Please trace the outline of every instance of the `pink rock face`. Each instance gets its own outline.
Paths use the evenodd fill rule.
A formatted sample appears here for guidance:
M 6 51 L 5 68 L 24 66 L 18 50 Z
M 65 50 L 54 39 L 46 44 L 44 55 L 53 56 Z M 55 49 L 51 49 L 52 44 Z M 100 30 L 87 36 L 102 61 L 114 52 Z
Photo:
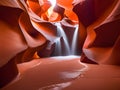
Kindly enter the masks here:
M 120 33 L 119 28 L 120 30 L 120 24 L 119 26 L 120 21 L 119 19 L 120 17 L 119 12 L 120 14 L 119 7 L 119 0 L 110 0 L 106 1 L 94 0 L 85 0 L 87 1 L 80 2 L 75 5 L 73 10 L 78 16 L 80 22 L 85 26 L 87 31 L 84 30 L 85 35 L 87 35 L 83 37 L 85 38 L 81 38 L 81 40 L 85 40 L 83 47 L 83 52 L 87 58 L 92 60 L 93 61 L 100 63 L 109 64 L 113 64 L 120 65 L 120 61 L 117 59 L 120 58 L 118 54 L 119 52 L 118 53 L 119 48 L 114 48 L 117 47 L 119 44 L 119 37 Z M 100 6 L 101 4 L 102 6 L 102 7 Z M 81 32 L 80 35 L 82 35 Z M 86 61 L 87 63 L 87 60 Z
M 96 46 L 101 47 L 112 47 L 115 43 L 120 34 L 120 29 L 119 31 L 120 27 L 119 25 L 120 21 L 118 18 L 118 20 L 114 20 L 101 25 L 102 26 L 100 26 L 94 29 L 96 30 L 94 30 L 96 34 L 96 37 L 92 45 L 91 46 L 91 47 L 94 46 L 98 47 Z
M 62 27 L 65 31 L 69 39 L 69 43 L 71 44 L 71 40 L 72 34 L 71 34 L 74 28 L 74 23 L 73 22 L 68 25 L 68 21 L 67 24 L 65 20 L 61 21 L 64 17 L 64 14 L 68 19 L 69 20 L 77 20 L 76 16 L 72 17 L 73 12 L 74 11 L 78 17 L 80 25 L 84 25 L 79 27 L 82 28 L 80 27 L 85 27 L 83 30 L 79 30 L 79 38 L 78 45 L 81 46 L 77 48 L 81 48 L 84 44 L 83 48 L 96 47 L 114 47 L 117 40 L 119 36 L 119 5 L 116 4 L 120 4 L 118 0 L 109 0 L 104 2 L 103 0 L 102 1 L 98 0 L 81 0 L 83 1 L 75 0 L 74 1 L 70 0 L 68 4 L 67 2 L 69 1 L 62 2 L 64 1 L 57 0 L 57 4 L 56 4 L 55 8 L 51 9 L 52 5 L 49 1 L 43 0 L 45 1 L 29 0 L 16 2 L 16 1 L 11 2 L 9 1 L 10 0 L 6 1 L 1 0 L 0 2 L 1 6 L 1 20 L 6 23 L 10 24 L 10 26 L 16 27 L 19 29 L 17 33 L 20 33 L 21 35 L 20 39 L 24 42 L 25 42 L 28 47 L 35 48 L 41 46 L 47 42 L 45 41 L 49 41 L 53 43 L 55 42 L 53 42 L 57 37 L 56 31 L 57 29 L 56 25 L 53 23 L 60 21 L 62 25 Z M 6 15 L 9 13 L 11 18 L 10 18 Z M 26 49 L 22 48 L 20 52 Z M 14 11 L 15 7 L 19 8 Z M 87 28 L 87 33 L 84 29 Z M 15 56 L 11 52 L 10 56 L 11 55 Z M 73 11 L 71 9 L 74 5 Z M 5 12 L 6 9 L 9 12 Z M 15 52 L 16 55 L 19 52 Z M 72 7 L 72 2 L 73 2 L 73 6 Z M 101 8 L 100 4 L 101 5 L 103 6 Z M 70 30 L 68 32 L 67 28 L 68 29 Z M 68 12 L 67 10 L 69 10 L 69 14 Z M 90 55 L 85 55 L 88 56 Z
M 2 87 L 11 81 L 18 74 L 16 66 L 16 63 L 8 63 L 12 62 L 11 58 L 15 58 L 12 60 L 17 62 L 17 63 L 21 63 L 30 61 L 36 58 L 50 57 L 50 56 L 54 55 L 55 50 L 54 50 L 56 46 L 55 41 L 57 37 L 58 39 L 57 32 L 57 25 L 54 23 L 58 22 L 60 23 L 63 30 L 66 31 L 65 33 L 69 39 L 69 43 L 71 46 L 72 42 L 71 42 L 73 34 L 75 30 L 75 24 L 79 24 L 74 21 L 71 20 L 77 20 L 76 16 L 73 12 L 71 8 L 72 6 L 69 7 L 69 4 L 72 3 L 72 0 L 70 1 L 67 6 L 63 2 L 59 1 L 58 0 L 59 4 L 56 4 L 53 8 L 52 5 L 48 0 L 17 0 L 19 1 L 13 0 L 14 1 L 6 0 L 1 0 L 0 3 L 0 43 L 1 41 L 0 48 L 0 73 L 2 73 L 0 77 L 1 79 L 2 77 L 2 83 L 0 83 L 0 87 Z M 65 44 L 62 37 L 62 40 L 60 40 L 62 47 L 62 52 L 64 55 L 64 49 L 66 49 Z M 9 70 L 12 72 L 11 77 L 7 74 Z M 66 18 L 66 21 L 62 19 Z M 6 67 L 11 67 L 9 68 Z
M 69 0 L 69 1 L 67 0 L 64 3 L 63 1 L 59 0 L 56 1 L 57 2 L 54 7 L 53 7 L 52 3 L 49 1 L 48 0 L 24 0 L 22 1 L 22 0 L 19 0 L 19 1 L 10 1 L 10 0 L 4 1 L 4 0 L 1 0 L 0 3 L 1 6 L 0 6 L 0 10 L 1 10 L 1 19 L 3 22 L 10 24 L 10 26 L 12 26 L 15 27 L 19 29 L 18 35 L 20 33 L 22 35 L 22 37 L 20 37 L 21 41 L 25 42 L 26 46 L 29 47 L 28 49 L 25 49 L 19 52 L 15 52 L 15 54 L 17 54 L 20 53 L 20 56 L 23 55 L 22 57 L 26 57 L 25 55 L 26 55 L 26 52 L 31 51 L 31 53 L 29 55 L 31 55 L 31 57 L 35 54 L 31 51 L 32 50 L 34 49 L 34 52 L 38 52 L 36 51 L 36 48 L 39 48 L 40 50 L 38 50 L 40 52 L 40 50 L 42 50 L 42 48 L 41 49 L 39 47 L 42 47 L 42 44 L 43 46 L 46 45 L 45 43 L 48 41 L 50 41 L 50 43 L 53 43 L 51 45 L 55 43 L 55 39 L 59 37 L 57 36 L 57 25 L 55 25 L 56 22 L 60 22 L 61 23 L 62 27 L 65 32 L 65 34 L 67 34 L 68 39 L 70 40 L 68 42 L 71 45 L 72 44 L 72 37 L 76 27 L 74 26 L 79 23 L 77 23 L 77 16 L 75 15 L 75 13 L 73 13 L 72 8 L 74 7 L 72 6 L 72 0 Z M 39 56 L 50 56 L 53 50 L 54 51 L 54 49 L 52 49 L 52 48 L 50 49 L 49 55 L 47 55 L 47 52 L 46 55 L 43 55 L 43 54 L 41 55 L 39 54 Z M 8 14 L 10 14 L 10 16 L 11 18 L 8 17 Z M 51 47 L 49 43 L 48 44 L 47 46 L 50 46 Z M 66 21 L 63 19 L 66 18 Z M 29 48 L 33 48 L 31 50 Z M 43 49 L 48 51 L 47 49 Z M 10 55 L 14 55 L 12 53 Z M 6 11 L 8 11 L 7 13 Z M 12 47 L 11 48 L 12 49 Z M 28 57 L 28 55 L 27 56 Z M 9 60 L 10 58 L 8 60 Z
M 15 62 L 20 63 L 27 62 L 32 60 L 36 58 L 40 58 L 53 56 L 58 55 L 71 55 L 71 52 L 76 52 L 78 56 L 82 51 L 81 61 L 94 64 L 109 64 L 120 65 L 120 54 L 119 56 L 120 50 L 120 0 L 57 0 L 55 6 L 48 0 L 0 0 L 0 87 L 3 87 L 16 77 L 18 73 L 18 69 Z M 72 70 L 71 66 L 79 65 L 79 60 L 77 57 L 77 63 L 73 64 L 74 60 L 68 64 L 68 68 Z M 41 75 L 44 77 L 47 72 L 41 68 L 37 68 L 36 70 L 40 69 L 37 75 L 39 76 L 44 72 L 40 72 L 45 71 L 45 73 Z M 53 68 L 59 73 L 58 69 L 56 69 L 54 65 L 50 64 L 50 67 L 53 66 L 51 69 L 53 70 L 51 75 L 53 78 L 50 80 L 53 80 L 54 71 Z M 58 43 L 61 48 L 60 53 L 61 54 L 57 53 L 59 49 L 55 49 Z M 65 67 L 62 67 L 62 62 L 57 66 L 61 68 L 65 68 L 67 63 L 63 63 Z M 77 39 L 73 39 L 75 31 L 79 31 L 76 33 Z M 23 78 L 24 83 L 21 83 L 19 85 L 23 84 L 27 82 L 27 78 Z M 50 62 L 49 60 L 48 63 L 46 61 L 46 66 L 42 65 L 46 68 Z M 64 31 L 64 33 L 62 32 L 58 34 L 58 30 Z M 36 74 L 37 73 L 32 73 L 29 78 L 33 78 L 32 74 Z M 25 74 L 31 73 L 29 69 Z M 59 39 L 59 43 L 55 42 Z M 9 76 L 10 70 L 12 74 Z M 36 80 L 39 78 L 34 76 Z M 68 41 L 65 41 L 65 37 L 66 39 Z M 61 69 L 64 71 L 66 69 Z M 33 83 L 32 81 L 30 87 Z M 63 76 L 65 75 L 67 74 L 63 74 Z M 55 79 L 59 80 L 58 78 Z M 79 24 L 79 30 L 78 26 Z M 34 68 L 33 71 L 34 72 Z
M 109 8 L 114 1 L 115 0 L 106 0 L 108 1 L 100 0 L 102 1 L 98 0 L 78 0 L 77 2 L 77 0 L 73 3 L 74 7 L 73 10 L 77 15 L 79 19 L 84 25 L 86 27 L 90 25 L 98 19 L 107 9 L 108 8 Z
M 1 67 L 6 64 L 9 60 L 16 56 L 16 54 L 25 50 L 28 46 L 27 47 L 26 42 L 21 31 L 17 22 L 18 19 L 22 11 L 20 9 L 16 9 L 7 7 L 0 6 L 0 14 L 1 12 L 0 19 L 0 43 L 1 41 L 0 48 L 0 67 Z M 7 11 L 9 12 L 6 12 Z

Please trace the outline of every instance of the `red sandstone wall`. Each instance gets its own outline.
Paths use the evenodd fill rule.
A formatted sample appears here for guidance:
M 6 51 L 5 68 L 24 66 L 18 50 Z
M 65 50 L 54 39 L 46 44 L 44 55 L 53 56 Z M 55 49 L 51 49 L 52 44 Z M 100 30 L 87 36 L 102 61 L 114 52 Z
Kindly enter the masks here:
M 54 43 L 50 44 L 51 45 L 49 49 L 49 50 L 45 47 L 48 47 L 50 42 L 52 42 L 56 37 L 56 26 L 52 23 L 50 22 L 56 22 L 61 20 L 65 17 L 67 17 L 69 21 L 70 20 L 78 20 L 79 18 L 79 41 L 78 46 L 79 46 L 78 50 L 82 52 L 82 56 L 81 61 L 92 63 L 107 64 L 111 64 L 120 65 L 120 54 L 119 56 L 120 50 L 120 24 L 119 26 L 120 20 L 120 1 L 118 0 L 74 0 L 74 4 L 73 2 L 72 4 L 73 0 L 57 0 L 58 4 L 56 6 L 57 9 L 54 9 L 52 14 L 53 16 L 48 17 L 48 9 L 50 8 L 51 4 L 46 0 L 42 0 L 46 2 L 41 4 L 39 0 L 17 0 L 19 1 L 13 0 L 14 1 L 8 0 L 0 0 L 0 53 L 0 73 L 2 73 L 0 77 L 4 78 L 2 84 L 0 81 L 0 87 L 4 86 L 16 76 L 18 72 L 16 67 L 16 63 L 13 63 L 14 59 L 15 60 L 19 63 L 31 60 L 38 57 L 38 56 L 35 56 L 36 52 L 40 52 L 38 53 L 39 57 L 45 57 L 50 56 L 52 52 L 54 49 Z M 10 78 L 7 74 L 10 69 L 13 74 Z M 75 22 L 66 22 L 71 26 L 77 23 Z M 63 28 L 70 28 L 70 27 L 63 23 L 62 22 Z M 4 82 L 7 78 L 8 81 Z M 8 69 L 8 66 L 12 68 Z M 69 39 L 69 43 L 71 43 L 70 41 Z M 70 32 L 65 31 L 68 33 Z M 74 11 L 75 13 L 72 12 Z
M 120 56 L 118 55 L 119 53 L 119 48 L 116 46 L 119 46 L 120 27 L 119 23 L 120 23 L 119 17 L 120 17 L 119 13 L 120 13 L 119 9 L 120 7 L 119 0 L 85 0 L 85 1 L 77 3 L 74 7 L 73 10 L 77 15 L 79 19 L 79 20 L 83 25 L 79 26 L 81 27 L 79 28 L 84 27 L 86 28 L 79 31 L 85 33 L 80 33 L 80 38 L 81 44 L 80 44 L 83 50 L 84 55 L 82 59 L 83 61 L 87 61 L 88 60 L 84 57 L 86 56 L 89 60 L 90 59 L 95 62 L 99 63 L 112 64 L 120 65 Z M 116 47 L 118 48 L 115 48 Z M 84 60 L 85 59 L 87 60 Z

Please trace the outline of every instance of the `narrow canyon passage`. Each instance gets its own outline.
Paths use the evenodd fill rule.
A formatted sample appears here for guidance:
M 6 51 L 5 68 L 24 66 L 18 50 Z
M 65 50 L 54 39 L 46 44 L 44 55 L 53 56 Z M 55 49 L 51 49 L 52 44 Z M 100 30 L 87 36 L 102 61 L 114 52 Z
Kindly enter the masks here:
M 120 0 L 0 0 L 0 90 L 120 90 L 120 28 Z

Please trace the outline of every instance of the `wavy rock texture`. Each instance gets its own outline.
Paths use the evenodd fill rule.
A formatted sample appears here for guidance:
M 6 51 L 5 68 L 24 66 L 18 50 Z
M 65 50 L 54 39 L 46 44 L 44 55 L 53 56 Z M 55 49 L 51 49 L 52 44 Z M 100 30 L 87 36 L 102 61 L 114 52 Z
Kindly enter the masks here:
M 10 63 L 10 65 L 9 66 L 9 62 L 12 62 L 12 57 L 17 63 L 21 63 L 30 61 L 36 58 L 49 57 L 54 55 L 53 52 L 54 54 L 55 45 L 56 47 L 55 40 L 58 38 L 57 33 L 57 25 L 55 25 L 56 22 L 60 22 L 64 29 L 66 29 L 70 31 L 72 35 L 75 29 L 76 22 L 71 20 L 77 20 L 77 16 L 76 15 L 74 19 L 73 16 L 74 15 L 75 15 L 72 10 L 72 4 L 67 10 L 67 8 L 72 2 L 72 0 L 69 3 L 65 4 L 63 2 L 59 1 L 56 1 L 60 4 L 55 4 L 57 5 L 53 8 L 51 3 L 49 1 L 45 0 L 16 0 L 1 0 L 0 3 L 0 43 L 1 41 L 0 48 L 0 67 L 1 73 L 5 73 L 7 72 L 6 70 L 4 71 L 3 67 L 11 66 L 8 70 L 14 70 L 10 72 L 16 72 L 18 71 L 16 69 L 12 69 L 12 66 L 16 66 L 16 63 Z M 0 83 L 0 87 L 2 87 L 13 79 L 13 77 L 7 77 L 9 76 L 4 74 L 2 75 L 1 75 L 3 82 L 3 83 Z M 63 23 L 65 23 L 63 19 L 65 18 L 68 19 L 67 25 Z M 11 78 L 11 79 L 4 83 L 5 77 L 6 78 Z M 69 39 L 69 43 L 72 43 L 70 42 L 71 38 L 71 35 L 70 35 Z M 16 73 L 12 76 L 16 77 Z M 68 31 L 65 33 L 70 34 Z M 62 46 L 64 43 L 65 42 L 62 42 Z M 64 53 L 64 48 L 63 51 Z
M 118 60 L 119 56 L 117 53 L 118 53 L 119 48 L 115 48 L 118 46 L 119 46 L 119 34 L 120 36 L 119 27 L 120 29 L 119 22 L 120 22 L 119 19 L 119 6 L 120 8 L 119 2 L 120 4 L 119 0 L 110 0 L 106 1 L 94 0 L 85 0 L 87 1 L 80 2 L 76 4 L 75 5 L 73 11 L 78 15 L 79 21 L 84 25 L 86 29 L 84 31 L 83 37 L 80 37 L 81 42 L 82 41 L 84 40 L 83 51 L 84 55 L 82 56 L 85 57 L 94 61 L 98 63 L 111 64 L 120 65 L 120 61 Z M 81 35 L 79 36 L 82 36 L 82 33 L 80 33 Z M 102 5 L 102 7 L 99 6 Z
M 81 55 L 81 61 L 89 63 L 108 64 L 120 65 L 120 54 L 119 56 L 120 50 L 120 30 L 119 32 L 120 27 L 119 22 L 120 24 L 120 1 L 118 0 L 67 0 L 61 1 L 63 0 L 57 0 L 57 3 L 55 7 L 52 7 L 52 4 L 47 0 L 0 0 L 0 43 L 1 41 L 0 48 L 0 73 L 4 73 L 0 75 L 3 79 L 2 84 L 0 81 L 0 87 L 2 87 L 11 81 L 15 77 L 17 76 L 18 72 L 17 68 L 16 67 L 16 63 L 12 63 L 14 61 L 18 62 L 17 63 L 21 63 L 30 61 L 37 58 L 50 57 L 55 55 L 55 49 L 56 45 L 55 40 L 59 38 L 62 46 L 62 52 L 64 53 L 65 45 L 64 47 L 65 42 L 63 41 L 63 37 L 58 37 L 57 32 L 57 27 L 58 27 L 56 23 L 60 23 L 61 27 L 65 32 L 67 34 L 68 40 L 69 45 L 72 46 L 72 38 L 76 28 L 76 25 L 80 24 L 79 25 L 78 35 L 76 48 L 77 55 Z M 6 73 L 8 73 L 7 70 L 13 72 L 13 74 L 10 78 Z M 7 81 L 4 81 L 6 77 Z M 7 67 L 9 66 L 10 68 Z

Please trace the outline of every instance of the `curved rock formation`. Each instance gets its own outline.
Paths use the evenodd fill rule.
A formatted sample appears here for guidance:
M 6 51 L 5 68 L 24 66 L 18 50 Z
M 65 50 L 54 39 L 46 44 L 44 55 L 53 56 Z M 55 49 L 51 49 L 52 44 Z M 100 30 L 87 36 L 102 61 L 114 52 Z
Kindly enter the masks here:
M 73 10 L 78 16 L 79 20 L 83 25 L 86 29 L 84 30 L 84 34 L 83 38 L 81 36 L 80 38 L 81 41 L 84 41 L 83 46 L 83 50 L 84 56 L 82 57 L 86 57 L 85 56 L 89 59 L 98 63 L 111 64 L 120 65 L 120 61 L 118 60 L 119 56 L 117 53 L 118 53 L 119 48 L 115 48 L 119 46 L 119 34 L 120 36 L 119 27 L 120 29 L 119 22 L 120 22 L 119 19 L 120 15 L 118 14 L 120 13 L 119 10 L 120 4 L 119 6 L 120 1 L 118 0 L 110 0 L 106 1 L 94 0 L 85 0 L 87 1 L 80 2 L 76 4 L 75 5 Z M 82 33 L 79 35 L 82 36 Z M 100 6 L 101 4 L 102 6 L 102 7 Z M 82 32 L 82 30 L 80 31 Z
M 21 63 L 26 62 L 32 60 L 36 58 L 48 57 L 56 55 L 71 55 L 74 51 L 77 55 L 81 55 L 81 61 L 89 63 L 108 64 L 120 65 L 120 54 L 119 56 L 120 48 L 120 30 L 119 32 L 120 26 L 119 27 L 120 19 L 120 1 L 118 0 L 62 0 L 56 0 L 55 6 L 48 0 L 0 0 L 0 56 L 0 81 L 2 80 L 2 83 L 0 82 L 0 88 L 7 84 L 17 76 L 18 72 L 16 65 L 16 63 Z M 12 73 L 11 76 L 7 75 L 9 70 Z M 74 34 L 75 33 L 77 39 L 73 40 Z M 63 32 L 60 34 L 60 30 Z M 79 29 L 77 28 L 79 24 Z M 67 50 L 69 52 L 66 54 Z M 59 47 L 56 46 L 59 44 Z M 57 43 L 55 42 L 60 41 Z M 64 31 L 64 36 L 63 34 Z

